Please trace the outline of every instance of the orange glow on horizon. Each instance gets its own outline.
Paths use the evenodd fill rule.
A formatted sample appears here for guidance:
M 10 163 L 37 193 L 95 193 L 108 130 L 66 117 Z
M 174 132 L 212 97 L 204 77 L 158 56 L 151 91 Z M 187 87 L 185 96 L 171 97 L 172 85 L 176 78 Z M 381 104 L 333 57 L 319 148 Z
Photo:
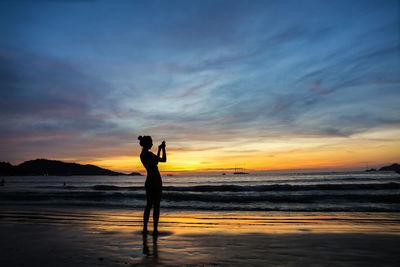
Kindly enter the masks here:
M 398 161 L 400 157 L 400 141 L 398 137 L 400 133 L 400 129 L 381 129 L 366 133 L 345 137 L 322 137 L 316 138 L 292 136 L 287 137 L 259 139 L 251 143 L 246 140 L 240 140 L 221 142 L 211 144 L 198 141 L 189 143 L 195 144 L 195 148 L 188 146 L 187 150 L 181 148 L 186 146 L 185 142 L 175 143 L 171 142 L 167 143 L 167 163 L 159 163 L 159 169 L 163 172 L 225 172 L 233 171 L 234 167 L 244 168 L 248 171 L 301 169 L 348 168 L 354 168 L 377 167 Z M 82 164 L 91 164 L 108 169 L 128 173 L 134 171 L 146 173 L 139 159 L 140 149 L 138 145 L 132 155 L 92 160 L 76 160 Z M 154 146 L 152 150 L 156 154 Z

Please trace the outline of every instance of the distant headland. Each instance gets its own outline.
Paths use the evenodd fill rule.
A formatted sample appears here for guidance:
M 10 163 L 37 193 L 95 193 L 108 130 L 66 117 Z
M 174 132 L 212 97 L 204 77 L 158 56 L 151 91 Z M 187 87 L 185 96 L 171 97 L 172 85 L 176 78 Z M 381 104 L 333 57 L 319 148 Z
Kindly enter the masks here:
M 396 163 L 393 164 L 388 166 L 384 166 L 380 168 L 379 171 L 394 171 L 400 174 L 400 165 Z M 368 172 L 374 171 L 378 171 L 378 170 L 373 168 L 371 169 L 365 170 Z
M 110 176 L 125 175 L 142 175 L 137 172 L 133 172 L 129 174 L 120 173 L 88 164 L 89 165 L 83 165 L 75 163 L 68 163 L 60 161 L 55 160 L 39 159 L 27 161 L 15 166 L 7 162 L 0 162 L 0 175 L 7 176 L 41 176 L 45 175 L 52 176 L 61 176 L 84 175 L 106 175 Z

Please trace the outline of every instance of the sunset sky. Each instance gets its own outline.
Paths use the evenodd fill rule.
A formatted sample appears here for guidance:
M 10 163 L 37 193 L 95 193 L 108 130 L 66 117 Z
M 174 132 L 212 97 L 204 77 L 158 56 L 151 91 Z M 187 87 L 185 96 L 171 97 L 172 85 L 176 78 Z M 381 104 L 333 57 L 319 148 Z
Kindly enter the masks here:
M 400 161 L 400 1 L 235 1 L 231 0 L 221 1 L 68 1 L 0 1 L 0 160 L 17 164 L 27 160 L 42 158 L 93 164 L 109 169 L 128 172 L 143 169 L 138 157 L 140 150 L 137 135 L 152 135 L 155 148 L 163 140 L 167 141 L 168 163 L 159 167 L 164 171 L 223 171 L 237 166 L 252 170 L 366 168 Z

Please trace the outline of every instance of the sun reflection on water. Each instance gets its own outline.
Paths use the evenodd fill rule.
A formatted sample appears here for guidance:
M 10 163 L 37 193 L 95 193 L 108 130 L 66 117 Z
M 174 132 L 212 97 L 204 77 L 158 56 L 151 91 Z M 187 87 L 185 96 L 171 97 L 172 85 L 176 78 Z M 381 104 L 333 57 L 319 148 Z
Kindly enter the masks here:
M 192 212 L 188 211 L 184 213 L 180 212 L 165 212 L 161 214 L 159 229 L 176 232 L 183 234 L 188 233 L 206 233 L 210 232 L 231 233 L 246 233 L 250 232 L 271 233 L 302 233 L 306 232 L 323 233 L 369 232 L 372 233 L 400 233 L 400 215 L 379 213 L 380 214 L 356 213 L 313 213 L 309 214 L 305 213 L 283 213 L 231 212 L 221 214 L 217 212 Z M 106 213 L 99 213 L 87 214 L 92 219 L 84 220 L 80 220 L 85 226 L 97 231 L 140 231 L 142 226 L 142 211 L 110 211 Z M 152 219 L 148 227 L 152 227 Z

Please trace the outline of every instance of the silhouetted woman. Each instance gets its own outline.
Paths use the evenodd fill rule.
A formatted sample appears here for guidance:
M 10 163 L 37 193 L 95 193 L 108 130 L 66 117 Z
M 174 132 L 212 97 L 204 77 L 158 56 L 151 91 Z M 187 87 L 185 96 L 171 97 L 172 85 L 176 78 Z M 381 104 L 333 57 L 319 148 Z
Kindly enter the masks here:
M 142 151 L 140 155 L 141 162 L 147 171 L 147 176 L 145 184 L 147 202 L 146 207 L 144 213 L 143 224 L 143 233 L 147 233 L 147 226 L 149 218 L 150 211 L 153 205 L 154 207 L 153 213 L 154 229 L 154 233 L 157 234 L 158 230 L 158 225 L 160 209 L 160 203 L 162 191 L 162 180 L 157 166 L 159 162 L 166 162 L 165 142 L 164 140 L 158 148 L 157 156 L 149 150 L 153 147 L 152 138 L 149 136 L 139 136 L 140 144 L 142 147 Z M 162 149 L 162 157 L 159 156 Z

